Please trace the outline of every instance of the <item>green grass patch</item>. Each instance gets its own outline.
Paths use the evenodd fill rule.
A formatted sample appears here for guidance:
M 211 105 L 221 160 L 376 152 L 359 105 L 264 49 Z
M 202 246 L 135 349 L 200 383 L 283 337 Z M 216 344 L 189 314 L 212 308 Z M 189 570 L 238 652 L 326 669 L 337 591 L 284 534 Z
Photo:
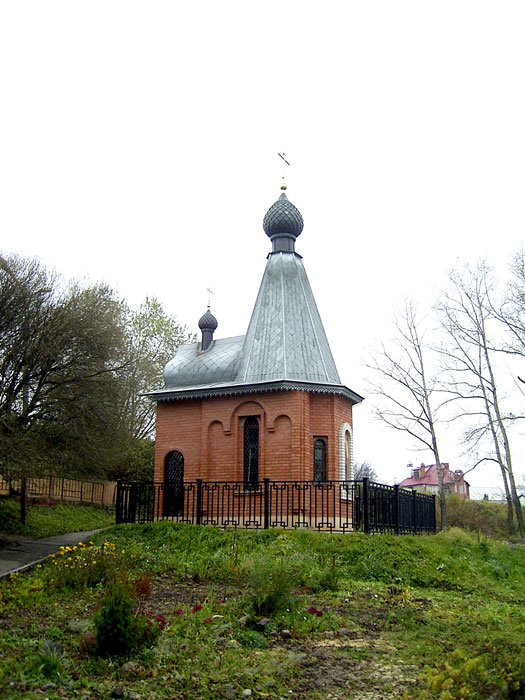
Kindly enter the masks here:
M 230 698 L 302 698 L 306 700 L 363 697 L 451 700 L 455 698 L 519 698 L 525 687 L 525 609 L 525 548 L 473 537 L 458 529 L 434 536 L 399 536 L 329 535 L 312 532 L 235 532 L 188 525 L 161 523 L 115 526 L 82 545 L 64 549 L 41 568 L 0 582 L 0 624 L 6 633 L 0 636 L 0 696 L 32 698 L 109 697 L 116 685 L 123 685 L 126 697 L 155 698 L 188 697 L 203 700 Z
M 11 535 L 21 535 L 39 539 L 67 533 L 90 530 L 108 526 L 114 524 L 114 514 L 101 507 L 82 505 L 72 505 L 61 503 L 53 505 L 46 505 L 32 504 L 28 506 L 25 526 L 20 521 L 20 505 L 15 499 L 2 497 L 0 501 L 0 533 Z

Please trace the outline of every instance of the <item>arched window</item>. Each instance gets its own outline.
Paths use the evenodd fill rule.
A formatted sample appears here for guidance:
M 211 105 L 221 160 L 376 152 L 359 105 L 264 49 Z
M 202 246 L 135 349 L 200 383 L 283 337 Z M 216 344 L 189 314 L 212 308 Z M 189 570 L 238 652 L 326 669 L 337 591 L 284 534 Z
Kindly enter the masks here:
M 184 458 L 181 452 L 173 451 L 166 456 L 164 466 L 163 508 L 163 517 L 174 517 L 182 514 L 184 507 Z
M 252 416 L 245 418 L 244 425 L 244 482 L 245 486 L 258 485 L 259 475 L 258 471 L 259 453 L 259 421 L 257 417 Z
M 352 446 L 351 435 L 349 431 L 345 431 L 344 438 L 345 467 L 345 480 L 350 480 L 352 477 Z
M 339 480 L 344 481 L 349 481 L 353 479 L 354 470 L 353 467 L 353 436 L 352 429 L 349 423 L 345 422 L 340 426 L 339 435 Z
M 325 439 L 318 438 L 314 442 L 314 460 L 313 468 L 314 473 L 313 476 L 315 482 L 322 482 L 327 480 L 327 447 Z

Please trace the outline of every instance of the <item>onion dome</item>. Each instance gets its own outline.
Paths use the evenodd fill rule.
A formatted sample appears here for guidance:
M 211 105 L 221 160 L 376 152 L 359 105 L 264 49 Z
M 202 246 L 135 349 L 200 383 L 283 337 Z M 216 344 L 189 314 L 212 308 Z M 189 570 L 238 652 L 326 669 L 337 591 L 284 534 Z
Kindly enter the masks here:
M 204 315 L 199 319 L 198 326 L 201 331 L 207 330 L 212 332 L 216 330 L 218 326 L 218 321 L 210 311 L 208 308 Z
M 289 201 L 284 191 L 277 201 L 270 207 L 265 216 L 263 222 L 263 227 L 266 234 L 271 238 L 280 235 L 291 235 L 295 237 L 299 236 L 303 229 L 304 224 L 302 216 L 298 209 Z
M 217 319 L 213 315 L 208 308 L 204 315 L 199 319 L 198 326 L 202 333 L 201 347 L 202 351 L 206 351 L 210 346 L 213 340 L 213 334 L 218 325 Z

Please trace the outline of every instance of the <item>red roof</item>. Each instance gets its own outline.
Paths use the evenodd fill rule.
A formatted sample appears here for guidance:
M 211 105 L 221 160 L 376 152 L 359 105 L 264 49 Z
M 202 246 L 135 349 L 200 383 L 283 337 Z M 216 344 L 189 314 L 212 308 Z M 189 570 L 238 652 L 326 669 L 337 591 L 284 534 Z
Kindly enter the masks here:
M 437 465 L 431 465 L 429 466 L 421 465 L 420 470 L 425 472 L 420 478 L 415 478 L 412 476 L 403 480 L 400 484 L 400 486 L 408 486 L 424 484 L 431 485 L 438 485 L 438 478 Z M 443 483 L 446 484 L 454 483 L 462 478 L 463 474 L 458 474 L 449 470 L 449 465 L 444 463 L 442 466 L 444 467 Z

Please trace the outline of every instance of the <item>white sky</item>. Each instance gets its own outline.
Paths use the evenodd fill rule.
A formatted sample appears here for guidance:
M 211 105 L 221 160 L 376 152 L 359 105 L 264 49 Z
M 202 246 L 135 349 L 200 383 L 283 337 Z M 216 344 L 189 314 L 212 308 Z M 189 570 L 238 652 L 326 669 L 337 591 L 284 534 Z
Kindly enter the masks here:
M 336 1 L 194 2 L 40 0 L 0 4 L 0 251 L 39 257 L 67 277 L 108 282 L 133 306 L 149 295 L 158 297 L 167 311 L 194 330 L 207 302 L 207 286 L 214 290 L 212 309 L 219 322 L 217 338 L 245 333 L 270 246 L 262 230 L 262 216 L 279 195 L 281 167 L 277 152 L 284 150 L 292 164 L 287 177 L 289 199 L 302 211 L 306 226 L 298 242 L 343 383 L 366 396 L 364 360 L 375 339 L 388 337 L 394 305 L 406 295 L 429 301 L 455 262 L 483 256 L 504 274 L 510 255 L 522 245 L 525 220 L 525 3 L 518 1 Z M 372 420 L 373 396 L 355 410 L 356 459 L 369 459 L 385 481 L 407 476 L 406 462 L 432 461 L 430 455 L 412 452 L 410 443 Z M 441 457 L 457 469 L 465 465 L 453 440 Z M 496 471 L 478 471 L 471 475 L 472 484 L 498 483 Z

